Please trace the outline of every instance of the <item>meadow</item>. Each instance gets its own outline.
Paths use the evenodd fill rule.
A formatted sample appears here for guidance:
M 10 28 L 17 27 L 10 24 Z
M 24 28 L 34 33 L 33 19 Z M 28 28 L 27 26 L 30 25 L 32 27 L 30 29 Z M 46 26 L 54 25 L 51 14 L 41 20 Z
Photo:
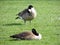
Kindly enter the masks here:
M 60 1 L 56 0 L 50 0 L 52 1 L 46 0 L 47 1 L 43 0 L 0 0 L 0 45 L 60 45 Z M 24 31 L 27 30 L 31 31 L 32 28 L 35 28 L 38 32 L 42 34 L 42 39 L 40 40 L 13 40 L 13 39 L 8 36 L 10 36 L 14 34 L 16 34 Z M 33 20 L 32 21 L 31 25 L 28 21 L 25 25 L 23 21 L 23 20 L 20 19 L 16 20 L 15 17 L 16 19 L 16 14 L 17 14 L 24 9 L 27 8 L 28 4 L 29 5 L 32 4 L 35 8 L 37 12 L 37 17 Z

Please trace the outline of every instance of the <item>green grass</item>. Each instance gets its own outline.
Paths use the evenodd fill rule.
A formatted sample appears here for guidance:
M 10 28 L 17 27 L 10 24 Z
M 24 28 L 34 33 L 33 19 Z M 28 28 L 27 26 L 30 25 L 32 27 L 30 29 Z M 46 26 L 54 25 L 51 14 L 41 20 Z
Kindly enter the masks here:
M 35 0 L 31 1 L 27 0 L 26 1 L 24 0 L 18 1 L 20 0 L 16 1 L 18 0 L 13 1 L 15 0 L 11 1 L 8 1 L 10 0 L 5 1 L 1 0 L 0 3 L 0 45 L 60 45 L 60 1 L 39 1 L 41 0 L 35 1 L 37 0 L 33 1 Z M 36 8 L 37 13 L 37 17 L 33 20 L 31 24 L 28 22 L 27 23 L 25 26 L 23 20 L 21 20 L 21 19 L 17 21 L 18 20 L 15 20 L 17 12 L 18 13 L 27 7 L 30 3 L 31 4 Z M 9 36 L 14 34 L 22 32 L 26 30 L 31 30 L 33 28 L 37 29 L 38 32 L 42 34 L 42 39 L 40 40 L 18 40 L 16 41 L 11 39 Z

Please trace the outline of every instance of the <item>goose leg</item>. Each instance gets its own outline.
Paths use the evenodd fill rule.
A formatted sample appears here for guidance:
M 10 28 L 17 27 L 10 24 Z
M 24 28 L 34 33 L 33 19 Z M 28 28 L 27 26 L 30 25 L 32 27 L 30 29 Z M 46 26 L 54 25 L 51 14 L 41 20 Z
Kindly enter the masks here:
M 32 21 L 30 19 L 30 25 Z
M 24 20 L 24 24 L 26 24 L 26 20 Z

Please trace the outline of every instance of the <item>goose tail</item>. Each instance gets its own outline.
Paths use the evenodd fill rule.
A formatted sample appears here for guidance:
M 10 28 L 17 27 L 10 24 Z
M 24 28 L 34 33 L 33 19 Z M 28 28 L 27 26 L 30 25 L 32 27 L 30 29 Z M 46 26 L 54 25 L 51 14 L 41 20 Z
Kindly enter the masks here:
M 19 17 L 16 17 L 16 19 L 19 19 Z
M 12 38 L 17 38 L 16 35 L 11 35 L 13 36 L 9 36 Z

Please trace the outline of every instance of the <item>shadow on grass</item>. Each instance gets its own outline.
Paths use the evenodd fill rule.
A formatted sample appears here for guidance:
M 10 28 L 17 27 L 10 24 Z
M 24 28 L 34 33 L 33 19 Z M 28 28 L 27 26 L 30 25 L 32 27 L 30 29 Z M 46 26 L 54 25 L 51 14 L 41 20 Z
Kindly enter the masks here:
M 20 23 L 12 23 L 10 24 L 3 24 L 3 26 L 11 26 L 20 25 L 24 25 Z
M 32 40 L 28 40 L 16 39 L 11 39 L 8 41 L 30 41 Z
M 52 25 L 53 24 L 49 25 L 50 24 L 46 25 L 48 24 L 44 25 L 40 25 L 43 26 L 51 26 L 55 27 L 60 26 L 60 24 L 56 24 Z
M 20 41 L 16 39 L 15 39 L 11 39 L 8 41 Z

